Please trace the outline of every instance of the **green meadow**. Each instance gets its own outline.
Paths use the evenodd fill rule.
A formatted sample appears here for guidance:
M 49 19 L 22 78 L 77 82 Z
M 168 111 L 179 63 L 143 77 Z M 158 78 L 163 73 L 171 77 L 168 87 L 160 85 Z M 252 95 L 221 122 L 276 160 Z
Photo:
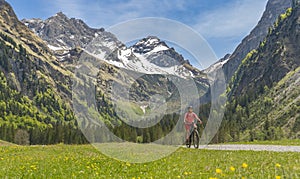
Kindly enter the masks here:
M 143 163 L 132 163 L 116 160 L 106 156 L 100 152 L 91 145 L 68 145 L 32 146 L 19 146 L 1 142 L 0 145 L 0 178 L 129 178 L 133 179 L 144 178 L 202 178 L 206 179 L 221 178 L 272 178 L 276 179 L 285 178 L 300 178 L 300 157 L 299 153 L 294 153 L 239 151 L 225 151 L 203 150 L 180 148 L 170 155 L 153 162 Z

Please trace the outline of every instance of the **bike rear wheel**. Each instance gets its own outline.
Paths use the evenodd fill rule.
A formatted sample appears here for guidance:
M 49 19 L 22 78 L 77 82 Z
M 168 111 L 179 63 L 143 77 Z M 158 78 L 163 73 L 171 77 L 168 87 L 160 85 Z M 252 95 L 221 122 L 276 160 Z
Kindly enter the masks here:
M 186 142 L 186 144 L 187 148 L 190 148 L 192 143 L 192 139 L 191 134 Z

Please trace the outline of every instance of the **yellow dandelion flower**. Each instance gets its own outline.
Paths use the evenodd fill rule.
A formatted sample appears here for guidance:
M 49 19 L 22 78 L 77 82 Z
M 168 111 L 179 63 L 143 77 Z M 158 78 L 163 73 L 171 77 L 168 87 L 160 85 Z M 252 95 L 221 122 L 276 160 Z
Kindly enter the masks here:
M 277 162 L 275 166 L 279 168 L 282 166 L 278 163 Z
M 178 175 L 177 178 L 181 178 L 182 177 Z
M 243 168 L 247 168 L 248 166 L 248 164 L 244 163 L 242 165 Z
M 130 163 L 126 163 L 126 164 L 129 168 L 131 165 Z
M 222 172 L 222 170 L 217 168 L 216 171 L 217 174 L 221 174 Z
M 236 169 L 232 166 L 231 165 L 230 169 L 233 173 L 235 170 Z
M 188 172 L 189 175 L 193 174 L 191 173 L 193 172 Z
M 245 179 L 245 177 L 240 178 L 243 179 Z
M 211 179 L 217 179 L 219 178 L 213 177 L 208 178 Z
M 281 176 L 277 176 L 274 178 L 278 179 L 281 179 Z
M 184 172 L 184 175 L 188 175 L 188 172 Z

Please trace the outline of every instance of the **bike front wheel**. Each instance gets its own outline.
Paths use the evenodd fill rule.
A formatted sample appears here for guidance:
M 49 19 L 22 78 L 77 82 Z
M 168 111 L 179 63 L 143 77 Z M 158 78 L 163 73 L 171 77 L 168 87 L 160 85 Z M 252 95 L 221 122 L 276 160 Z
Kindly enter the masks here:
M 199 134 L 197 130 L 196 129 L 193 133 L 193 142 L 194 148 L 199 148 Z

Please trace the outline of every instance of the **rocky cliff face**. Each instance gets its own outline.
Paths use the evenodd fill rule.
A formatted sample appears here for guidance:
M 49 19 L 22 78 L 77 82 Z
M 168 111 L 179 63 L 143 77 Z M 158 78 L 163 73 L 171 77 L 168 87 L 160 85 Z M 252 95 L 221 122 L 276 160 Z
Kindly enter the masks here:
M 275 29 L 270 32 L 265 39 L 257 49 L 250 52 L 242 62 L 242 63 L 234 76 L 233 83 L 238 85 L 233 86 L 232 93 L 235 95 L 245 94 L 249 92 L 249 91 L 258 92 L 265 86 L 270 87 L 275 83 L 281 80 L 286 74 L 300 66 L 300 50 L 299 46 L 300 42 L 300 11 L 298 7 L 292 11 L 291 8 L 284 14 L 281 15 L 275 24 Z
M 61 86 L 61 90 L 67 92 L 68 90 L 64 87 L 70 86 L 69 77 L 70 73 L 59 64 L 51 50 L 47 46 L 47 44 L 29 29 L 21 22 L 18 19 L 10 5 L 4 1 L 1 1 L 0 4 L 0 31 L 2 35 L 2 41 L 6 41 L 7 46 L 11 47 L 11 51 L 13 52 L 11 57 L 6 59 L 11 67 L 11 69 L 6 71 L 7 74 L 15 74 L 12 76 L 8 76 L 10 81 L 13 86 L 18 87 L 18 90 L 23 92 L 25 95 L 34 96 L 35 90 L 40 88 L 36 83 L 38 78 L 43 76 L 47 77 L 48 83 L 55 87 Z M 63 83 L 67 86 L 62 87 L 59 83 Z M 63 95 L 71 95 L 69 93 Z
M 48 144 L 62 142 L 68 142 L 62 137 L 71 131 L 79 133 L 79 138 L 75 136 L 71 137 L 69 143 L 76 143 L 85 141 L 80 132 L 75 124 L 76 122 L 71 107 L 71 81 L 72 73 L 62 66 L 45 42 L 21 22 L 17 18 L 11 6 L 6 2 L 2 0 L 0 3 L 0 94 L 0 122 L 2 131 L 7 131 L 11 128 L 10 133 L 1 133 L 0 138 L 12 142 L 16 131 L 21 129 L 30 135 L 30 144 Z M 63 129 L 58 132 L 57 128 Z
M 131 48 L 133 52 L 139 55 L 147 55 L 147 60 L 152 63 L 158 66 L 163 67 L 171 67 L 176 65 L 180 65 L 186 62 L 183 57 L 183 56 L 177 53 L 174 49 L 175 48 L 170 48 L 167 44 L 156 37 L 151 36 L 141 40 L 129 48 Z
M 21 21 L 40 37 L 48 43 L 53 50 L 66 49 L 71 49 L 77 47 L 84 47 L 96 36 L 104 32 L 104 29 L 96 29 L 88 27 L 82 20 L 77 19 L 73 18 L 69 18 L 61 12 L 59 12 L 54 16 L 49 18 L 44 21 L 40 19 L 31 19 L 27 20 L 25 19 Z
M 233 53 L 228 60 L 223 66 L 224 72 L 228 81 L 229 81 L 245 57 L 251 50 L 256 49 L 266 36 L 270 27 L 272 27 L 279 15 L 285 12 L 287 8 L 291 7 L 292 5 L 292 0 L 269 0 L 267 4 L 266 9 L 261 19 L 256 26 L 247 37 L 244 38 L 241 43 Z
M 139 41 L 131 47 L 123 47 L 117 50 L 118 55 L 114 58 L 107 58 L 108 62 L 119 67 L 125 68 L 131 70 L 147 74 L 165 74 L 178 76 L 184 78 L 191 77 L 195 77 L 199 76 L 204 77 L 204 74 L 198 70 L 192 67 L 192 66 L 188 61 L 184 60 L 183 56 L 176 52 L 173 48 L 169 47 L 166 43 L 162 41 L 157 37 L 150 36 Z
M 228 90 L 229 100 L 227 107 L 226 119 L 231 123 L 229 126 L 235 126 L 234 129 L 228 129 L 233 134 L 233 138 L 239 138 L 234 133 L 239 130 L 239 136 L 241 136 L 246 140 L 274 140 L 282 137 L 293 138 L 299 137 L 300 132 L 300 107 L 299 109 L 300 99 L 299 77 L 300 71 L 300 49 L 299 45 L 300 41 L 300 7 L 298 6 L 293 8 L 289 8 L 286 13 L 280 15 L 273 28 L 257 49 L 253 50 L 244 58 L 229 84 Z
M 179 54 L 172 48 L 158 38 L 152 36 L 142 39 L 132 46 L 131 47 L 127 47 L 112 34 L 102 29 L 95 29 L 88 27 L 82 20 L 67 17 L 62 13 L 57 13 L 55 16 L 51 17 L 44 21 L 37 19 L 23 20 L 22 22 L 45 41 L 48 43 L 48 47 L 54 52 L 59 61 L 61 61 L 64 65 L 70 69 L 72 69 L 72 65 L 69 63 L 78 60 L 79 56 L 75 56 L 71 51 L 74 52 L 74 48 L 83 49 L 87 52 L 100 59 L 115 66 L 147 74 L 169 74 L 179 76 L 184 78 L 189 77 L 204 77 L 204 74 L 195 68 L 190 64 Z

